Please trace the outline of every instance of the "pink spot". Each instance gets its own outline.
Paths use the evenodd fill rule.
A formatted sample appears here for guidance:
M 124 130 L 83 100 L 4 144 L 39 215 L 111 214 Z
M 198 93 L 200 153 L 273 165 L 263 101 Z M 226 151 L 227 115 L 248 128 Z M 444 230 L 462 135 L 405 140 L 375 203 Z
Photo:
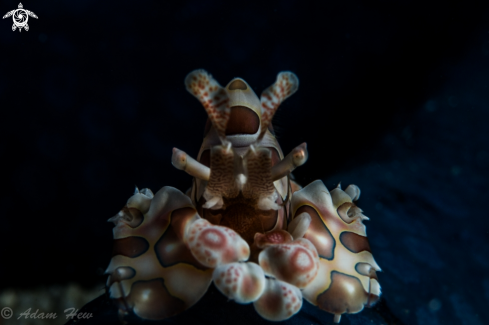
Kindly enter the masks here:
M 212 229 L 207 229 L 203 231 L 202 232 L 199 236 L 199 240 L 204 241 L 205 245 L 212 249 L 217 249 L 219 250 L 228 243 L 224 235 L 219 231 L 211 228 Z
M 301 247 L 296 249 L 291 258 L 292 264 L 298 269 L 302 271 L 309 271 L 313 269 L 316 263 L 315 264 L 309 254 L 309 250 Z
M 273 243 L 279 243 L 283 241 L 284 239 L 285 238 L 281 234 L 277 232 L 274 232 L 267 235 L 268 242 L 269 241 Z

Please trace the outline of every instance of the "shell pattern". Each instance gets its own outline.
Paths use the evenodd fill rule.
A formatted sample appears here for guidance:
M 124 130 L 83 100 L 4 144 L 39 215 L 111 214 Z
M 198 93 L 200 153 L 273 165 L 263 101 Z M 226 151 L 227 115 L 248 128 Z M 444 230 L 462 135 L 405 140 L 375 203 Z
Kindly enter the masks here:
M 164 187 L 154 194 L 148 189 L 136 190 L 122 210 L 108 221 L 115 223 L 113 255 L 107 270 L 107 291 L 118 306 L 121 322 L 133 319 L 161 320 L 181 313 L 199 301 L 212 283 L 229 299 L 241 304 L 253 303 L 257 313 L 267 320 L 280 321 L 290 318 L 301 309 L 303 298 L 324 311 L 334 314 L 334 321 L 339 324 L 342 313 L 359 313 L 365 306 L 370 307 L 379 299 L 381 292 L 376 272 L 380 270 L 371 253 L 363 220 L 369 220 L 354 202 L 360 197 L 360 189 L 352 184 L 343 191 L 339 186 L 330 192 L 319 179 L 303 188 L 292 180 L 292 170 L 306 162 L 308 156 L 306 143 L 298 146 L 285 157 L 276 139 L 271 122 L 274 114 L 281 103 L 298 89 L 298 78 L 291 72 L 279 72 L 276 81 L 258 97 L 243 79 L 235 78 L 224 88 L 204 70 L 194 70 L 184 80 L 188 91 L 200 101 L 208 115 L 203 143 L 196 160 L 177 148 L 173 149 L 172 165 L 194 177 L 193 186 L 185 194 L 172 187 Z

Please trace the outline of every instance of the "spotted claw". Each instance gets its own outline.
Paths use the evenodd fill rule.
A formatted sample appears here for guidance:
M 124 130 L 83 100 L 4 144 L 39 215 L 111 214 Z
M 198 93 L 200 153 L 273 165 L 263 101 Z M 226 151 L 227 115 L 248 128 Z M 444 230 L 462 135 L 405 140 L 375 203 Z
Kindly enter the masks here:
M 199 219 L 191 224 L 185 234 L 184 240 L 194 256 L 199 262 L 208 267 L 213 268 L 225 264 L 241 261 L 246 261 L 249 257 L 250 253 L 250 249 L 246 241 L 239 236 L 236 232 L 229 228 L 222 226 L 213 225 L 208 221 L 204 219 Z
M 262 294 L 265 288 L 266 280 L 265 275 L 261 267 L 256 264 L 251 262 L 245 263 L 235 263 L 223 265 L 218 267 L 214 270 L 213 277 L 214 282 L 217 288 L 227 297 L 234 300 L 238 303 L 244 304 L 256 301 Z
M 339 186 L 330 192 L 321 181 L 317 180 L 293 194 L 291 202 L 291 209 L 293 218 L 300 218 L 304 214 L 308 214 L 311 218 L 310 224 L 304 235 L 317 249 L 319 256 L 319 271 L 315 279 L 304 288 L 302 292 L 305 299 L 322 309 L 335 315 L 335 322 L 339 322 L 342 313 L 356 313 L 361 311 L 365 306 L 369 307 L 374 305 L 381 293 L 376 273 L 380 268 L 373 258 L 366 235 L 366 229 L 363 222 L 366 218 L 352 201 L 359 198 L 360 190 L 355 186 L 348 186 L 346 192 Z
M 200 218 L 188 197 L 175 188 L 164 187 L 154 195 L 148 190 L 139 190 L 129 199 L 125 208 L 114 219 L 115 224 L 114 233 L 113 256 L 106 271 L 108 275 L 107 288 L 110 297 L 117 303 L 122 321 L 129 313 L 143 319 L 158 320 L 173 316 L 189 308 L 199 300 L 207 290 L 211 282 L 212 271 L 197 261 L 183 241 L 184 234 L 190 225 Z M 188 279 L 192 279 L 192 286 L 188 286 Z
M 300 288 L 304 288 L 316 277 L 319 267 L 319 257 L 316 249 L 308 239 L 300 238 L 291 242 L 282 244 L 271 245 L 265 248 L 259 255 L 259 264 L 267 275 L 271 276 Z
M 302 295 L 300 289 L 292 285 L 282 281 L 274 279 L 267 279 L 265 289 L 260 298 L 254 302 L 254 307 L 258 314 L 269 321 L 282 321 L 291 317 L 299 311 L 302 306 Z

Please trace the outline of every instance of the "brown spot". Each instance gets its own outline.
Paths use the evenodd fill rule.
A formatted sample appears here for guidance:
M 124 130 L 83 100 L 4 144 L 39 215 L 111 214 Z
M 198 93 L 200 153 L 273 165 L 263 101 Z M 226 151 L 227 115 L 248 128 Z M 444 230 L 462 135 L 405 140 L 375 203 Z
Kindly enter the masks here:
M 191 252 L 179 237 L 175 231 L 175 228 L 171 223 L 154 247 L 157 258 L 162 266 L 166 267 L 180 263 L 184 263 L 192 265 L 199 269 L 207 269 L 195 259 Z M 189 208 L 182 208 L 172 212 L 172 224 L 174 218 L 184 213 L 189 210 L 192 210 L 192 214 L 194 214 L 196 210 Z
M 170 223 L 173 228 L 173 230 L 180 239 L 183 240 L 185 229 L 188 222 L 191 219 L 195 216 L 197 212 L 194 208 L 186 207 L 187 208 L 182 208 L 172 211 L 170 218 Z M 193 230 L 191 234 L 195 235 L 195 230 Z
M 319 256 L 323 258 L 331 261 L 334 257 L 335 240 L 315 209 L 310 206 L 306 205 L 302 206 L 296 211 L 295 216 L 297 216 L 306 211 L 311 217 L 311 223 L 304 237 L 312 242 L 312 243 L 317 249 Z
M 118 239 L 114 240 L 112 256 L 121 255 L 133 258 L 141 255 L 147 251 L 149 247 L 148 241 L 142 237 L 131 236 L 126 238 Z
M 355 233 L 351 232 L 342 232 L 340 235 L 340 242 L 349 250 L 354 253 L 358 253 L 362 251 L 367 251 L 371 252 L 369 244 L 367 237 L 359 235 Z
M 159 320 L 173 316 L 180 313 L 186 309 L 185 303 L 181 300 L 171 295 L 164 284 L 164 279 L 155 279 L 148 281 L 139 281 L 134 283 L 130 294 L 127 300 L 129 305 L 134 306 L 133 310 L 135 314 L 142 318 L 152 320 Z
M 247 89 L 247 85 L 241 80 L 239 79 L 235 79 L 229 84 L 228 89 L 231 90 L 245 90 Z
M 336 314 L 351 313 L 356 313 L 362 310 L 368 300 L 368 296 L 358 278 L 334 271 L 331 274 L 331 284 L 329 288 L 318 296 L 317 299 L 318 307 L 330 313 Z
M 228 122 L 225 135 L 248 134 L 254 134 L 259 130 L 260 121 L 258 115 L 252 110 L 244 106 L 235 106 L 231 108 L 231 113 Z

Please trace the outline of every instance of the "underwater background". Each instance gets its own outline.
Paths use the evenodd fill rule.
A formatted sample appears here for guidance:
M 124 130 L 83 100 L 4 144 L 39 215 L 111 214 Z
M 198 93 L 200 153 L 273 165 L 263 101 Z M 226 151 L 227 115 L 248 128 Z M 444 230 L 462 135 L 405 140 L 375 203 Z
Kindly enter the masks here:
M 338 184 L 357 184 L 363 192 L 358 204 L 370 219 L 366 224 L 373 255 L 384 272 L 378 273 L 386 306 L 394 316 L 389 322 L 370 311 L 343 317 L 341 324 L 489 324 L 489 128 L 489 1 L 273 1 L 251 2 L 209 1 L 23 1 L 24 8 L 33 11 L 39 18 L 29 18 L 29 31 L 12 31 L 12 18 L 0 20 L 0 158 L 2 162 L 0 206 L 0 308 L 10 306 L 15 313 L 11 320 L 0 319 L 0 324 L 64 324 L 62 310 L 71 307 L 79 308 L 104 292 L 104 272 L 111 258 L 113 224 L 106 221 L 122 208 L 137 186 L 155 191 L 164 186 L 173 186 L 184 191 L 191 185 L 191 177 L 170 165 L 173 146 L 195 157 L 202 142 L 206 114 L 200 103 L 187 92 L 182 81 L 190 71 L 203 67 L 223 85 L 236 76 L 245 79 L 257 94 L 274 82 L 278 71 L 291 70 L 299 77 L 299 91 L 280 106 L 273 122 L 285 154 L 304 141 L 308 143 L 309 161 L 293 173 L 302 186 L 321 178 L 330 190 Z M 220 313 L 226 302 L 220 297 L 220 304 L 207 303 L 195 310 L 212 313 L 214 319 L 192 315 L 204 324 L 232 322 L 234 315 Z M 292 317 L 288 324 L 331 324 L 332 314 L 316 313 Z M 28 308 L 60 313 L 59 320 L 13 319 Z M 1 0 L 1 16 L 19 6 L 17 1 Z

